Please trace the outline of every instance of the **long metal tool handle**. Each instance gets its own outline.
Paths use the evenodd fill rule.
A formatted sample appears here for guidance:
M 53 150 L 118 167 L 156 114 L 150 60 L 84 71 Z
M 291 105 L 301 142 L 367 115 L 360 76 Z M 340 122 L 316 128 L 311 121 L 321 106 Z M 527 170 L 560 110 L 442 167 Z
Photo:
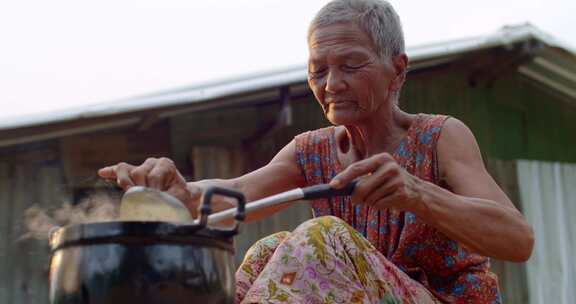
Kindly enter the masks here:
M 245 210 L 246 214 L 259 209 L 292 201 L 301 200 L 301 199 L 308 200 L 341 196 L 351 195 L 357 183 L 356 181 L 355 181 L 340 189 L 333 189 L 327 184 L 323 184 L 302 188 L 298 188 L 284 192 L 258 200 L 245 204 Z M 208 216 L 207 221 L 208 224 L 212 224 L 217 223 L 234 218 L 236 212 L 235 208 L 225 210 L 215 213 Z M 195 220 L 194 224 L 200 223 L 199 220 Z

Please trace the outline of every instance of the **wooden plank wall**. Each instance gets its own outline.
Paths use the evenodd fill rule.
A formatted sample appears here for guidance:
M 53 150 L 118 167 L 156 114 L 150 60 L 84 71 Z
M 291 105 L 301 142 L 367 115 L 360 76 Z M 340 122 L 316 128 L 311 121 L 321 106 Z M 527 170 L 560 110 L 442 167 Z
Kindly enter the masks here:
M 206 178 L 231 178 L 256 169 L 264 165 L 271 160 L 273 156 L 297 134 L 304 131 L 317 128 L 326 125 L 322 113 L 310 96 L 292 101 L 292 113 L 294 124 L 282 127 L 268 136 L 249 142 L 245 140 L 258 132 L 258 128 L 275 118 L 280 108 L 278 104 L 263 105 L 251 108 L 237 108 L 225 110 L 189 114 L 175 117 L 171 120 L 172 144 L 173 155 L 179 168 L 189 168 L 188 177 L 194 180 L 198 180 Z M 299 224 L 311 217 L 310 208 L 303 201 L 293 205 L 280 214 L 276 214 L 265 220 L 241 225 L 241 235 L 236 238 L 236 258 L 237 264 L 241 261 L 247 249 L 257 240 L 278 231 L 292 230 Z
M 59 162 L 58 146 L 54 141 L 26 146 L 0 155 L 0 215 L 1 219 L 0 228 L 0 303 L 22 304 L 27 303 L 47 303 L 47 270 L 49 255 L 48 245 L 46 241 L 40 241 L 32 239 L 20 239 L 26 232 L 23 225 L 23 218 L 24 210 L 35 204 L 42 208 L 48 208 L 60 205 L 67 197 L 64 188 L 64 174 Z
M 0 164 L 0 302 L 5 303 L 11 303 L 12 291 L 12 286 L 10 272 L 11 256 L 9 256 L 11 248 L 12 222 L 12 194 L 10 182 L 12 169 L 9 163 L 3 160 Z
M 192 148 L 194 175 L 197 180 L 212 178 L 230 178 L 238 176 L 245 172 L 245 168 L 246 164 L 243 159 L 244 154 L 242 147 L 234 146 L 196 146 Z M 311 217 L 310 208 L 303 202 L 297 202 L 292 206 L 285 210 L 266 219 L 249 223 L 245 223 L 240 226 L 240 235 L 235 238 L 236 262 L 240 263 L 249 247 L 258 240 L 274 232 L 286 230 L 291 231 L 300 223 Z
M 104 132 L 99 132 L 65 137 L 59 140 L 63 163 L 69 187 L 73 190 L 80 188 L 91 188 L 98 184 L 100 180 L 97 176 L 97 170 L 102 167 L 120 162 L 139 164 L 149 157 L 169 157 L 171 153 L 169 126 L 168 122 L 161 122 L 145 130 L 139 130 L 135 128 L 122 129 Z
M 410 73 L 400 99 L 400 107 L 410 112 L 440 113 L 453 116 L 465 122 L 475 134 L 484 156 L 506 160 L 523 159 L 576 162 L 576 141 L 574 135 L 576 131 L 576 105 L 527 80 L 514 70 L 504 71 L 491 83 L 472 86 L 469 81 L 472 73 L 469 67 L 475 63 L 462 63 L 462 64 Z

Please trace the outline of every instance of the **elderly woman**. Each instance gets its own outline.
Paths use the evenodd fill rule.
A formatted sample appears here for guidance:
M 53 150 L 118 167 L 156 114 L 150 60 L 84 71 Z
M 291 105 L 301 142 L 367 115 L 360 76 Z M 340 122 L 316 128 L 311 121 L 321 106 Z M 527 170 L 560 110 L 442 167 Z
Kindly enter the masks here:
M 216 185 L 238 189 L 252 200 L 297 187 L 329 182 L 336 189 L 358 178 L 359 182 L 352 196 L 312 202 L 315 218 L 302 224 L 292 232 L 277 233 L 256 243 L 249 251 L 237 272 L 237 303 L 500 303 L 497 278 L 489 269 L 488 257 L 518 262 L 527 261 L 533 247 L 533 232 L 521 214 L 485 170 L 478 146 L 471 131 L 459 120 L 440 115 L 408 114 L 398 107 L 399 93 L 405 79 L 408 60 L 404 50 L 403 34 L 398 16 L 389 4 L 380 0 L 334 0 L 321 9 L 311 24 L 308 36 L 309 53 L 308 74 L 309 84 L 326 117 L 334 126 L 299 134 L 263 168 L 231 180 L 208 180 L 187 183 L 168 159 L 149 159 L 138 167 L 123 163 L 99 170 L 101 177 L 115 179 L 121 187 L 143 185 L 171 193 L 186 203 L 194 215 L 203 187 Z M 283 208 L 275 207 L 250 215 L 252 219 L 264 217 Z M 218 209 L 230 208 L 230 202 L 220 201 Z

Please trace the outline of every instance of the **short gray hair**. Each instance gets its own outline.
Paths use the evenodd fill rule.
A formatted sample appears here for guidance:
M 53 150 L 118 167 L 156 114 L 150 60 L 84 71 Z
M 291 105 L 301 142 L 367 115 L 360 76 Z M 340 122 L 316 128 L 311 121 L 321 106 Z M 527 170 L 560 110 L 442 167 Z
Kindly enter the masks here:
M 355 22 L 369 37 L 372 40 L 375 50 L 381 59 L 390 58 L 405 52 L 404 38 L 400 19 L 391 4 L 383 0 L 333 0 L 324 6 L 316 15 L 309 26 L 308 35 L 309 40 L 314 30 L 320 27 L 341 23 L 350 22 Z

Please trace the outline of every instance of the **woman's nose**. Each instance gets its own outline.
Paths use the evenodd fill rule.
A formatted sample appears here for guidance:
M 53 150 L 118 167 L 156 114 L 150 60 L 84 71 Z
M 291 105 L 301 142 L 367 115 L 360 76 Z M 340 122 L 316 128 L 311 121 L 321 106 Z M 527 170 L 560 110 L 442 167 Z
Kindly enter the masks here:
M 343 78 L 343 76 L 340 72 L 336 71 L 329 71 L 327 77 L 326 82 L 325 91 L 333 94 L 341 92 L 345 90 L 347 86 Z

